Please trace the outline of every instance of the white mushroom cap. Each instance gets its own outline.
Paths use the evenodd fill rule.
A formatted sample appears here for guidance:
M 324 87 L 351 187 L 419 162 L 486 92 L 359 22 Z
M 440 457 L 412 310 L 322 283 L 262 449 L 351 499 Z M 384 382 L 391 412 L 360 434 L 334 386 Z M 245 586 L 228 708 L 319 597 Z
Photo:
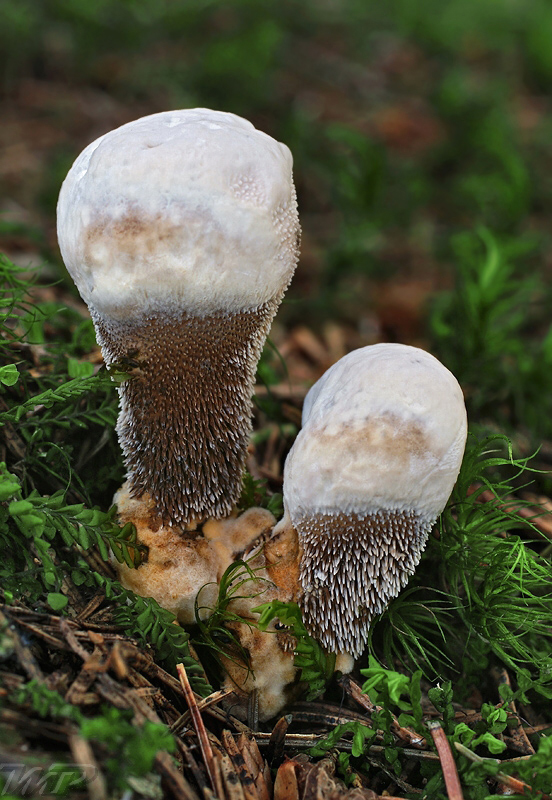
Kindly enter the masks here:
M 199 108 L 159 113 L 130 122 L 92 142 L 77 158 L 63 184 L 58 203 L 58 237 L 63 259 L 85 302 L 98 313 L 122 321 L 141 312 L 167 311 L 167 304 L 190 313 L 206 314 L 222 310 L 234 312 L 280 298 L 291 278 L 297 259 L 298 219 L 292 176 L 292 158 L 289 149 L 235 114 Z
M 404 586 L 419 561 L 430 530 L 448 500 L 460 469 L 467 432 L 467 419 L 461 388 L 452 374 L 434 357 L 418 348 L 395 344 L 381 344 L 353 351 L 331 367 L 309 392 L 304 405 L 303 426 L 287 458 L 284 473 L 284 503 L 292 525 L 298 534 L 300 547 L 300 601 L 306 626 L 329 649 L 359 655 L 366 642 L 370 622 Z
M 421 349 L 405 345 L 383 343 L 353 351 L 331 367 L 310 390 L 306 397 L 303 410 L 303 425 L 285 465 L 285 499 L 292 521 L 313 511 L 372 512 L 385 508 L 391 510 L 414 510 L 433 521 L 442 511 L 456 481 L 465 444 L 467 424 L 463 393 L 455 377 L 433 356 Z

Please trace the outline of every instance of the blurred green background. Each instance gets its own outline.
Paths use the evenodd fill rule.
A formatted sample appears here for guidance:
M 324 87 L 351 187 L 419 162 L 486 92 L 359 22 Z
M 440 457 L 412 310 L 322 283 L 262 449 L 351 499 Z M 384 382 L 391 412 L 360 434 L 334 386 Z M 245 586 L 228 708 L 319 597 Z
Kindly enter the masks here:
M 75 156 L 90 141 L 110 129 L 142 115 L 177 107 L 207 106 L 235 112 L 287 144 L 293 152 L 303 233 L 302 259 L 278 320 L 286 327 L 305 322 L 317 333 L 329 319 L 344 327 L 353 346 L 387 339 L 423 345 L 439 355 L 463 382 L 473 419 L 490 420 L 501 429 L 515 429 L 532 442 L 552 437 L 551 247 L 550 238 L 552 139 L 552 4 L 547 0 L 388 0 L 384 3 L 373 0 L 229 0 L 2 0 L 0 7 L 1 126 L 0 137 L 0 248 L 19 264 L 42 262 L 48 279 L 64 275 L 55 239 L 55 206 L 60 185 Z

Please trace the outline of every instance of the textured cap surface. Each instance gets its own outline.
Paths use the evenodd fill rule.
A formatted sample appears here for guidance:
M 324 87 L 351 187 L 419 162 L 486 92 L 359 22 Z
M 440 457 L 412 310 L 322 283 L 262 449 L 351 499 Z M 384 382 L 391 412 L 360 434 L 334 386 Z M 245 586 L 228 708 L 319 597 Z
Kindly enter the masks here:
M 453 375 L 433 356 L 418 348 L 397 344 L 380 344 L 353 351 L 329 369 L 307 394 L 303 412 L 303 426 L 286 462 L 284 477 L 284 496 L 292 522 L 315 513 L 370 513 L 385 509 L 395 511 L 416 511 L 420 517 L 433 521 L 443 509 L 455 483 L 464 450 L 467 428 L 466 412 L 461 388 Z
M 235 114 L 203 109 L 187 109 L 151 115 L 127 124 L 95 140 L 76 159 L 62 187 L 58 204 L 58 237 L 63 259 L 85 302 L 97 312 L 121 320 L 143 312 L 170 311 L 174 307 L 198 314 L 224 310 L 233 312 L 281 297 L 291 278 L 297 259 L 298 215 L 292 177 L 292 158 L 289 149 Z

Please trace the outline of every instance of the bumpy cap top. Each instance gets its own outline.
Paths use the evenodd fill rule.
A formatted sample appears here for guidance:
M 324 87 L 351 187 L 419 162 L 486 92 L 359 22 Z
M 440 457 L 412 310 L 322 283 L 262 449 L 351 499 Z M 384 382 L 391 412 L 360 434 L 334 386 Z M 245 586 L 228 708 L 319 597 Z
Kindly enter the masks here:
M 97 312 L 123 321 L 137 314 L 176 309 L 198 314 L 249 309 L 281 296 L 291 278 L 297 260 L 298 218 L 292 175 L 292 158 L 289 149 L 236 115 L 201 108 L 165 112 L 141 118 L 108 133 L 89 145 L 77 158 L 63 183 L 58 204 L 58 237 L 63 259 L 85 302 Z
M 467 422 L 462 391 L 455 377 L 433 356 L 418 348 L 397 344 L 380 344 L 356 350 L 343 358 L 326 372 L 307 394 L 303 412 L 303 427 L 286 462 L 284 477 L 284 493 L 287 508 L 294 523 L 315 513 L 370 514 L 382 510 L 416 512 L 423 520 L 434 521 L 444 508 L 458 475 L 466 438 Z

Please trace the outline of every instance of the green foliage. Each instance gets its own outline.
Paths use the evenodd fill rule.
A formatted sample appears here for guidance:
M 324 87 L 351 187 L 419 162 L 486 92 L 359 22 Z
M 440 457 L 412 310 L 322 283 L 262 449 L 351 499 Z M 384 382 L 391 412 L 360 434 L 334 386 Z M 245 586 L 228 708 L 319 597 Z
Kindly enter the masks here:
M 2 256 L 0 260 L 0 369 L 0 391 L 2 395 L 0 423 L 9 438 L 9 466 L 21 479 L 25 493 L 35 489 L 45 495 L 67 487 L 73 498 L 92 506 L 92 494 L 100 495 L 108 483 L 121 473 L 120 459 L 113 432 L 117 414 L 116 388 L 105 371 L 95 374 L 92 364 L 79 358 L 95 343 L 90 320 L 84 321 L 74 312 L 54 303 L 40 303 L 32 300 L 34 273 L 24 271 Z M 99 454 L 111 449 L 110 457 L 98 468 Z M 38 368 L 34 354 L 40 353 Z
M 363 755 L 367 746 L 369 746 L 376 736 L 378 731 L 356 720 L 338 725 L 321 741 L 313 747 L 309 749 L 309 754 L 314 757 L 319 757 L 324 755 L 330 750 L 334 749 L 345 736 L 350 733 L 353 734 L 352 755 L 357 758 Z
M 53 611 L 61 611 L 67 606 L 67 597 L 59 591 L 67 572 L 77 586 L 102 586 L 114 610 L 114 618 L 128 634 L 155 648 L 158 658 L 173 673 L 178 662 L 184 663 L 194 690 L 205 696 L 211 691 L 204 679 L 202 670 L 189 653 L 189 634 L 175 624 L 175 615 L 163 609 L 151 598 L 139 597 L 116 582 L 90 570 L 87 564 L 79 558 L 79 549 L 87 550 L 94 546 L 106 561 L 113 555 L 129 567 L 138 566 L 144 548 L 136 543 L 136 529 L 130 524 L 121 529 L 115 522 L 116 508 L 107 512 L 66 504 L 62 492 L 47 499 L 34 493 L 21 500 L 21 487 L 16 477 L 0 465 L 0 542 L 3 557 L 0 569 L 0 580 L 4 593 L 11 597 L 26 597 L 33 602 L 43 597 Z M 22 536 L 30 543 L 31 547 L 21 547 Z
M 417 665 L 422 665 L 426 675 L 431 678 L 445 674 L 456 666 L 454 645 L 463 637 L 458 635 L 455 623 L 459 609 L 459 605 L 450 594 L 441 590 L 434 585 L 435 581 L 428 578 L 430 567 L 427 554 L 415 576 L 411 579 L 410 584 L 388 607 L 380 619 L 375 621 L 369 632 L 368 649 L 370 653 L 380 652 L 388 664 L 394 663 L 395 659 L 411 668 Z M 427 563 L 428 572 L 425 569 Z
M 539 742 L 537 752 L 529 758 L 516 763 L 501 765 L 500 771 L 506 774 L 513 775 L 519 779 L 524 781 L 532 787 L 533 793 L 529 797 L 538 798 L 540 792 L 545 793 L 549 793 L 552 785 L 552 736 L 548 735 L 541 738 Z
M 31 592 L 31 599 L 36 599 L 42 591 L 40 585 L 47 591 L 49 606 L 58 611 L 65 605 L 58 592 L 69 564 L 65 557 L 65 549 L 76 546 L 85 550 L 95 546 L 104 560 L 108 561 L 111 554 L 131 567 L 139 565 L 144 548 L 136 543 L 136 531 L 132 523 L 120 528 L 116 522 L 116 511 L 114 507 L 107 512 L 85 508 L 83 504 L 67 504 L 64 492 L 60 491 L 49 497 L 42 497 L 34 489 L 27 497 L 23 497 L 22 487 L 17 477 L 8 471 L 5 464 L 0 463 L 0 542 L 4 553 L 0 572 L 2 587 L 18 597 Z M 22 537 L 28 541 L 32 548 L 21 547 Z M 35 577 L 33 591 L 30 584 Z
M 202 671 L 190 654 L 188 645 L 189 635 L 174 623 L 175 616 L 162 608 L 152 599 L 141 598 L 112 581 L 92 571 L 79 555 L 79 551 L 95 547 L 106 562 L 113 556 L 130 567 L 137 567 L 145 548 L 137 544 L 135 527 L 129 524 L 121 528 L 117 525 L 115 506 L 107 512 L 87 508 L 81 503 L 67 504 L 65 493 L 60 491 L 43 498 L 35 489 L 25 497 L 18 477 L 8 471 L 5 464 L 0 464 L 0 544 L 2 548 L 2 563 L 0 567 L 0 581 L 6 597 L 25 597 L 34 603 L 42 597 L 53 611 L 62 611 L 67 605 L 67 597 L 60 592 L 65 577 L 68 573 L 75 585 L 93 587 L 99 584 L 105 588 L 107 598 L 115 606 L 114 617 L 127 633 L 154 647 L 160 660 L 173 672 L 177 663 L 183 662 L 189 673 L 192 686 L 199 694 L 209 694 L 210 688 L 204 681 Z M 29 543 L 31 547 L 21 547 L 22 538 Z
M 4 593 L 17 597 L 27 596 L 33 603 L 43 596 L 52 610 L 59 611 L 66 607 L 67 599 L 59 590 L 67 572 L 76 585 L 102 586 L 108 599 L 114 608 L 114 618 L 128 634 L 155 648 L 158 657 L 173 673 L 178 662 L 183 662 L 190 675 L 190 682 L 198 693 L 205 695 L 211 690 L 203 678 L 203 671 L 189 653 L 189 634 L 175 624 L 175 615 L 159 606 L 153 598 L 142 598 L 113 581 L 91 570 L 79 557 L 77 548 L 87 550 L 94 546 L 105 560 L 109 560 L 111 553 L 130 567 L 138 566 L 144 548 L 136 544 L 136 531 L 132 524 L 119 529 L 115 521 L 116 510 L 112 508 L 108 513 L 93 509 L 65 505 L 62 496 L 43 498 L 33 495 L 24 500 L 18 499 L 22 490 L 16 478 L 4 469 L 0 474 L 0 540 L 3 558 L 0 568 L 0 579 Z M 21 546 L 21 535 L 30 542 L 31 548 Z
M 321 756 L 340 745 L 341 740 L 352 736 L 351 749 L 352 763 L 348 756 L 337 763 L 342 772 L 358 769 L 367 774 L 374 759 L 370 755 L 370 748 L 378 735 L 383 741 L 384 766 L 392 774 L 401 775 L 403 747 L 394 734 L 395 721 L 393 715 L 398 714 L 398 725 L 409 727 L 432 742 L 430 732 L 425 723 L 421 702 L 421 670 L 409 675 L 386 669 L 372 659 L 369 668 L 360 671 L 367 679 L 362 689 L 379 708 L 371 714 L 371 726 L 357 720 L 339 725 L 323 740 L 309 751 L 312 756 Z M 475 754 L 476 749 L 495 755 L 502 753 L 506 746 L 500 736 L 507 726 L 507 713 L 504 708 L 483 704 L 481 711 L 482 719 L 471 727 L 455 720 L 454 695 L 451 682 L 429 688 L 428 697 L 440 716 L 440 722 L 446 733 L 452 746 L 453 753 L 457 752 L 455 743 L 459 743 L 474 759 L 467 762 L 457 755 L 458 764 L 466 800 L 476 800 L 489 794 L 477 794 L 485 784 L 485 775 L 496 774 L 500 766 L 498 762 Z M 431 800 L 444 796 L 445 788 L 440 763 L 427 762 L 421 766 L 426 783 L 423 796 Z M 534 774 L 534 768 L 527 769 L 527 774 Z M 494 764 L 494 772 L 488 769 L 489 764 Z
M 143 598 L 124 588 L 118 582 L 94 573 L 95 582 L 104 589 L 106 597 L 114 607 L 114 618 L 117 624 L 122 626 L 126 634 L 137 639 L 146 646 L 153 646 L 157 657 L 170 673 L 175 674 L 177 663 L 184 663 L 193 690 L 202 696 L 207 696 L 212 690 L 205 680 L 202 668 L 190 654 L 189 645 L 190 635 L 176 623 L 176 616 L 171 612 L 163 608 L 152 598 Z
M 70 358 L 67 363 L 68 374 L 77 375 L 73 379 L 39 394 L 32 398 L 40 408 L 41 416 L 39 420 L 41 425 L 55 425 L 68 430 L 75 428 L 85 430 L 93 425 L 113 427 L 117 417 L 117 407 L 113 402 L 113 381 L 105 371 L 91 376 L 90 371 L 91 365 L 87 362 L 80 363 Z M 29 426 L 26 415 L 33 410 L 28 400 L 10 411 L 2 418 L 2 422 L 17 422 L 22 431 Z M 76 400 L 86 400 L 89 392 L 106 392 L 106 398 L 97 408 L 83 403 L 75 403 Z M 53 414 L 43 413 L 43 409 L 50 409 L 54 406 L 58 406 Z
M 324 298 L 325 303 L 329 303 L 329 293 L 334 292 L 340 286 L 342 274 L 366 273 L 368 264 L 371 273 L 380 274 L 383 270 L 378 263 L 378 255 L 382 245 L 382 225 L 386 224 L 380 203 L 385 194 L 384 179 L 389 166 L 384 147 L 361 131 L 340 123 L 332 123 L 324 131 L 325 138 L 324 145 L 332 178 L 332 202 L 339 211 L 339 227 L 335 240 L 329 247 L 326 281 L 329 292 Z
M 421 690 L 420 686 L 421 672 L 417 672 L 411 677 L 381 667 L 375 660 L 371 658 L 369 668 L 360 671 L 368 678 L 363 687 L 363 691 L 368 694 L 374 704 L 380 704 L 377 710 L 371 714 L 371 725 L 355 720 L 339 725 L 322 741 L 309 751 L 312 756 L 320 756 L 337 746 L 340 740 L 352 733 L 352 743 L 351 754 L 354 760 L 358 758 L 357 767 L 365 772 L 370 771 L 370 762 L 366 760 L 371 745 L 377 736 L 382 737 L 384 748 L 383 755 L 386 768 L 391 774 L 399 775 L 402 769 L 400 754 L 401 748 L 397 747 L 392 729 L 394 724 L 393 710 L 398 707 L 401 712 L 399 720 L 400 724 L 411 724 L 419 733 L 426 734 L 422 723 Z M 341 759 L 340 768 L 345 771 L 354 767 L 348 759 Z
M 505 709 L 501 707 L 497 708 L 487 703 L 483 703 L 481 710 L 483 721 L 478 727 L 483 728 L 483 732 L 474 731 L 464 723 L 460 723 L 455 726 L 454 735 L 465 745 L 469 745 L 474 749 L 479 745 L 483 745 L 493 754 L 498 754 L 503 752 L 506 748 L 506 743 L 496 738 L 496 735 L 503 733 L 507 726 L 507 713 Z
M 53 611 L 61 611 L 67 606 L 68 602 L 68 598 L 64 595 L 58 592 L 49 592 L 46 597 L 47 602 L 50 607 Z
M 532 667 L 535 671 L 534 688 L 552 698 L 552 659 L 550 655 L 552 616 L 551 564 L 549 559 L 540 555 L 519 535 L 519 530 L 528 526 L 507 503 L 507 496 L 512 490 L 511 478 L 497 477 L 496 471 L 508 466 L 524 478 L 527 471 L 527 459 L 514 459 L 509 449 L 507 457 L 500 454 L 502 447 L 510 445 L 505 437 L 493 436 L 469 444 L 460 474 L 451 499 L 441 518 L 438 547 L 444 584 L 447 592 L 460 602 L 459 614 L 468 636 L 485 641 L 493 653 L 508 667 L 517 672 Z M 486 490 L 492 498 L 484 501 L 483 494 Z
M 58 404 L 66 406 L 76 398 L 80 398 L 92 389 L 107 388 L 110 384 L 110 378 L 105 376 L 99 377 L 94 376 L 85 378 L 78 377 L 63 384 L 56 388 L 48 389 L 44 392 L 34 396 L 6 412 L 0 413 L 0 425 L 7 423 L 18 423 L 38 406 L 49 409 Z M 113 426 L 116 419 L 111 409 L 107 415 L 101 411 L 94 416 L 89 415 L 83 420 L 79 420 L 78 417 L 65 415 L 53 418 L 53 423 L 67 428 L 72 424 L 85 428 L 87 427 L 86 422 L 99 422 Z M 26 426 L 23 422 L 21 430 Z
M 497 707 L 484 703 L 481 709 L 482 720 L 472 728 L 462 722 L 456 724 L 453 703 L 453 691 L 450 683 L 446 683 L 439 687 L 435 687 L 429 690 L 429 698 L 436 708 L 442 715 L 443 725 L 455 754 L 459 773 L 466 800 L 477 800 L 489 796 L 485 778 L 502 774 L 512 774 L 530 784 L 535 792 L 523 796 L 539 797 L 538 792 L 549 791 L 552 774 L 550 770 L 550 737 L 541 738 L 537 753 L 529 758 L 513 762 L 500 763 L 496 758 L 489 758 L 473 752 L 478 748 L 495 756 L 504 752 L 506 745 L 499 737 L 507 728 L 507 713 L 504 707 Z M 443 778 L 439 768 L 434 768 L 434 774 L 426 785 L 426 797 L 433 797 L 432 793 L 444 789 Z
M 537 338 L 531 335 L 531 329 L 539 320 L 538 304 L 543 305 L 544 288 L 531 273 L 523 273 L 512 264 L 521 257 L 527 258 L 529 244 L 522 239 L 510 241 L 496 239 L 486 228 L 478 232 L 455 236 L 453 245 L 456 261 L 455 288 L 451 291 L 440 294 L 434 304 L 430 320 L 437 354 L 461 382 L 466 392 L 468 406 L 472 419 L 490 418 L 495 426 L 511 428 L 521 425 L 538 439 L 552 435 L 550 415 L 542 414 L 542 398 L 552 394 L 552 328 L 548 327 L 544 335 Z
M 19 373 L 17 368 L 15 364 L 8 364 L 0 367 L 0 383 L 1 383 L 7 386 L 13 386 L 19 379 Z
M 81 736 L 102 747 L 108 752 L 103 760 L 114 789 L 121 790 L 130 788 L 129 778 L 141 777 L 151 771 L 157 753 L 161 750 L 175 752 L 176 744 L 173 737 L 165 726 L 145 720 L 139 728 L 131 723 L 132 713 L 111 707 L 104 709 L 102 716 L 82 720 L 80 727 Z
M 29 296 L 29 292 L 32 285 L 33 276 L 11 262 L 4 254 L 0 253 L 0 331 L 3 335 L 0 339 L 0 352 L 3 358 L 7 354 L 10 343 L 25 338 L 28 331 L 25 326 L 18 329 L 17 324 L 19 320 L 32 321 L 37 313 L 34 305 Z
M 393 601 L 371 630 L 369 646 L 373 655 L 383 655 L 389 665 L 397 658 L 411 669 L 422 668 L 429 680 L 455 675 L 460 664 L 466 677 L 484 668 L 492 655 L 514 671 L 522 691 L 530 687 L 548 697 L 552 694 L 551 630 L 552 626 L 551 586 L 552 570 L 549 557 L 539 552 L 539 533 L 533 527 L 531 540 L 527 541 L 521 533 L 531 527 L 531 521 L 521 517 L 507 499 L 516 484 L 526 481 L 531 472 L 526 459 L 514 459 L 508 439 L 499 435 L 480 437 L 470 434 L 458 481 L 440 520 L 438 538 L 431 537 L 421 562 L 406 591 Z
M 43 719 L 66 720 L 73 724 L 78 732 L 100 751 L 108 782 L 112 790 L 123 790 L 132 787 L 132 779 L 143 776 L 151 771 L 157 753 L 162 750 L 172 753 L 175 749 L 175 742 L 167 727 L 147 720 L 139 727 L 132 723 L 132 712 L 106 706 L 98 715 L 86 717 L 80 709 L 66 702 L 57 691 L 49 689 L 38 681 L 32 680 L 16 690 L 9 698 L 11 704 L 24 707 Z M 48 768 L 41 777 L 42 786 L 56 786 L 56 796 L 64 796 L 64 787 L 74 789 L 79 788 L 82 777 L 78 770 L 68 771 L 66 764 L 60 763 Z M 64 782 L 60 783 L 61 776 Z
M 284 380 L 289 380 L 289 376 L 286 363 L 279 350 L 270 337 L 268 335 L 257 366 L 257 370 L 256 381 L 268 388 Z
M 227 627 L 228 623 L 245 623 L 251 625 L 250 621 L 235 613 L 230 607 L 232 602 L 260 597 L 271 584 L 257 574 L 259 570 L 253 569 L 247 561 L 237 560 L 225 570 L 218 584 L 217 597 L 213 607 L 202 605 L 201 595 L 205 588 L 214 584 L 207 584 L 200 589 L 195 600 L 195 617 L 198 633 L 194 640 L 196 645 L 207 650 L 214 658 L 216 663 L 220 663 L 220 655 L 249 668 L 249 654 L 241 644 L 238 637 Z
M 371 656 L 369 663 L 369 667 L 361 670 L 361 674 L 367 678 L 362 688 L 374 704 L 384 705 L 397 707 L 403 712 L 412 710 L 414 716 L 410 719 L 403 718 L 400 724 L 412 724 L 418 731 L 421 725 L 422 715 L 421 702 L 421 690 L 420 685 L 422 674 L 421 670 L 417 671 L 410 677 L 401 673 L 385 669 Z M 410 697 L 410 703 L 400 698 L 407 693 Z
M 324 691 L 334 672 L 335 666 L 335 654 L 326 653 L 317 641 L 310 636 L 302 620 L 301 610 L 297 604 L 292 602 L 286 603 L 276 600 L 258 606 L 252 610 L 260 615 L 257 625 L 261 631 L 266 631 L 269 625 L 274 619 L 278 619 L 281 625 L 285 626 L 296 641 L 294 652 L 294 665 L 301 670 L 300 680 L 308 684 L 307 700 L 312 700 L 321 695 Z

